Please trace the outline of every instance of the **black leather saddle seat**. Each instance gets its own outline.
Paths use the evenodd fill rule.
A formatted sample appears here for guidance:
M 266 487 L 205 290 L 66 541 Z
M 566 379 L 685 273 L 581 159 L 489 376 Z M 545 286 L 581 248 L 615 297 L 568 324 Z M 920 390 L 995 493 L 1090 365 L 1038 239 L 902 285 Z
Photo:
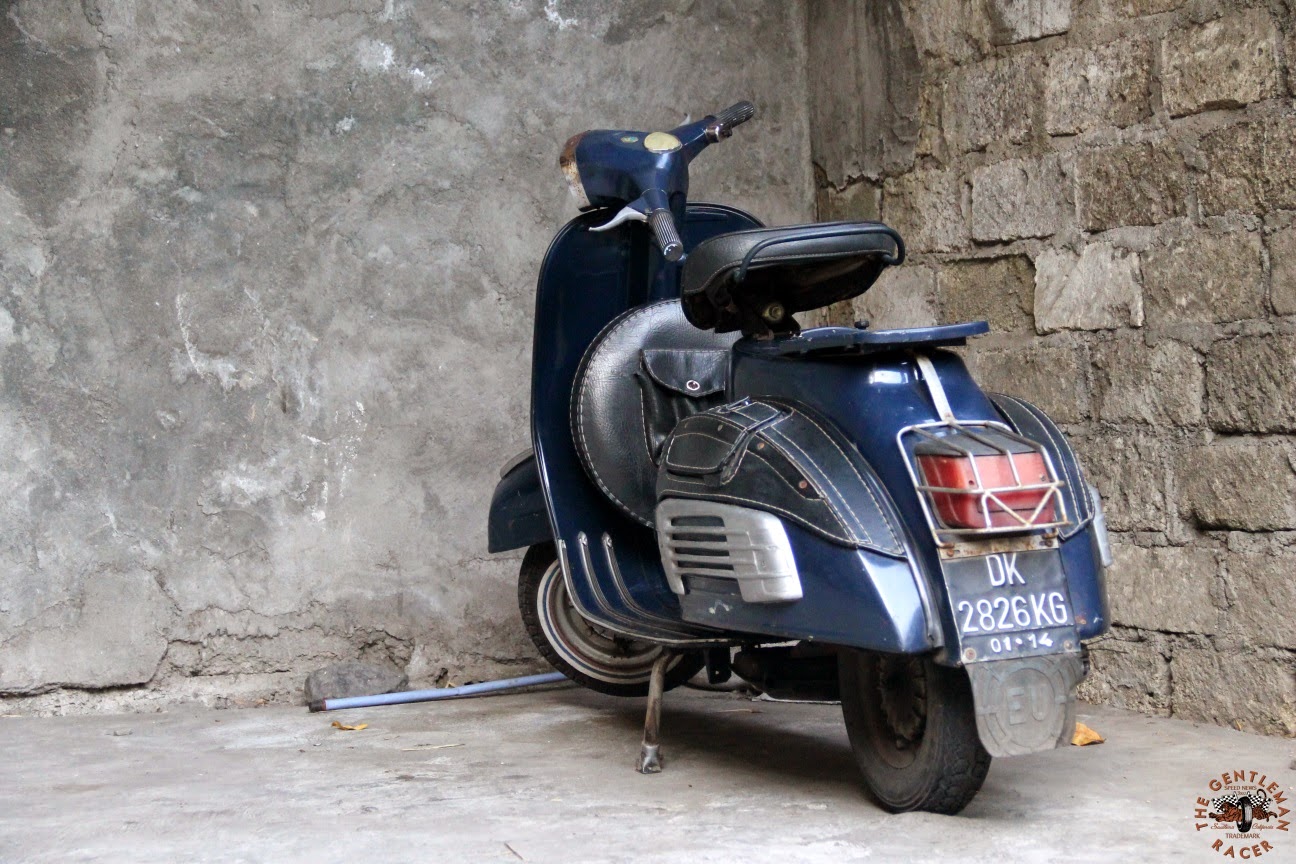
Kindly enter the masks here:
M 687 319 L 696 327 L 724 332 L 739 330 L 751 337 L 798 331 L 791 314 L 818 308 L 859 295 L 872 285 L 885 267 L 903 262 L 905 246 L 898 232 L 879 222 L 860 221 L 823 223 L 739 231 L 710 238 L 690 252 L 684 266 L 681 302 Z
M 578 456 L 591 480 L 623 513 L 651 528 L 655 522 L 657 469 L 666 440 L 681 419 L 725 403 L 734 336 L 699 330 L 686 320 L 677 300 L 668 300 L 632 309 L 612 320 L 588 347 L 575 376 L 570 408 L 572 433 Z

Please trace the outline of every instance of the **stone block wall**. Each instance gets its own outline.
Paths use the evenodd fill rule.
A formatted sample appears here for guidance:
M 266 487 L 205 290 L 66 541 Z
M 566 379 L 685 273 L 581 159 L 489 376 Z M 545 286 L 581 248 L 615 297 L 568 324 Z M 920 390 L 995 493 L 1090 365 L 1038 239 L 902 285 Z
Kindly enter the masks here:
M 1093 646 L 1094 670 L 1084 696 L 1111 704 L 1275 734 L 1296 735 L 1296 334 L 1296 22 L 1290 4 L 1227 0 L 819 0 L 809 5 L 811 145 L 818 181 L 818 218 L 883 218 L 907 237 L 911 259 L 856 302 L 829 311 L 834 320 L 867 318 L 882 327 L 985 318 L 995 330 L 966 351 L 966 360 L 988 387 L 1035 401 L 1065 425 L 1106 502 L 1117 560 L 1109 575 L 1114 633 Z

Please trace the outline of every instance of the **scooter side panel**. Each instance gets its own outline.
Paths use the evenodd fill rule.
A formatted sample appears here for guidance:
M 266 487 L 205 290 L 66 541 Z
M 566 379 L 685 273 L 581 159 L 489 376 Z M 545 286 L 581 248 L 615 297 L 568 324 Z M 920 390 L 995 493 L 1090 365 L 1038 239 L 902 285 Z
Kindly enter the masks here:
M 801 599 L 790 603 L 745 603 L 739 598 L 692 591 L 680 599 L 685 620 L 790 640 L 808 640 L 886 652 L 921 653 L 935 647 L 928 631 L 928 617 L 909 562 L 866 550 L 833 544 L 792 522 L 784 522 L 804 591 Z
M 764 357 L 745 352 L 745 339 L 735 346 L 734 395 L 778 397 L 797 400 L 833 420 L 872 466 L 889 492 L 905 526 L 925 526 L 925 517 L 895 439 L 904 427 L 938 420 L 914 358 L 904 353 L 883 353 L 847 360 L 835 359 Z M 936 350 L 931 353 L 957 417 L 968 419 L 999 419 L 992 406 L 976 386 L 965 387 L 957 372 L 971 382 L 956 355 Z M 911 548 L 930 594 L 942 609 L 947 608 L 946 592 L 940 574 L 940 562 L 931 538 L 918 536 Z M 959 644 L 949 614 L 939 614 L 943 644 Z
M 906 526 L 926 526 L 925 517 L 906 462 L 896 441 L 900 431 L 908 426 L 940 420 L 913 356 L 902 351 L 845 359 L 789 358 L 765 357 L 744 351 L 745 343 L 740 341 L 735 349 L 734 392 L 736 396 L 771 396 L 797 400 L 833 419 L 874 468 L 888 490 Z M 1063 543 L 1060 550 L 1076 619 L 1090 622 L 1079 629 L 1082 639 L 1105 628 L 1104 594 L 1091 531 L 1083 531 Z M 970 376 L 960 358 L 951 352 L 935 350 L 927 352 L 935 367 L 955 416 L 962 420 L 1004 422 L 998 411 Z M 943 578 L 928 578 L 930 590 L 938 602 L 945 645 L 958 645 L 956 627 L 949 610 Z M 941 574 L 941 566 L 934 541 L 925 529 L 915 531 L 915 554 L 927 574 Z
M 1092 639 L 1110 630 L 1110 620 L 1105 580 L 1105 570 L 1102 565 L 1093 526 L 1086 529 L 1064 541 L 1060 547 L 1064 571 L 1067 577 L 1068 589 L 1075 616 L 1077 634 L 1080 639 Z
M 586 348 L 612 318 L 643 303 L 679 296 L 679 267 L 665 263 L 651 248 L 648 232 L 632 224 L 596 234 L 587 230 L 609 219 L 608 211 L 594 211 L 572 220 L 556 237 L 545 258 L 537 288 L 535 339 L 533 347 L 532 434 L 552 538 L 558 542 L 571 597 L 585 617 L 617 633 L 662 641 L 715 637 L 706 629 L 681 623 L 678 601 L 667 587 L 653 532 L 622 515 L 587 478 L 572 441 L 568 411 L 575 374 Z M 760 226 L 754 218 L 729 207 L 690 204 L 682 235 L 687 249 L 716 234 Z

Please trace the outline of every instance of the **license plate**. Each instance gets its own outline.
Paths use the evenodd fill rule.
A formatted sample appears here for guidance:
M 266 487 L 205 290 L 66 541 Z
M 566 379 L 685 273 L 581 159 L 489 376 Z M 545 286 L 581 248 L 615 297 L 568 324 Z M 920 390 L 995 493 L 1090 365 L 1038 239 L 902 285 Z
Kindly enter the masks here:
M 942 565 L 959 640 L 960 658 L 967 662 L 1060 653 L 1078 650 L 1078 639 L 1059 552 L 1048 550 L 997 554 L 944 561 Z

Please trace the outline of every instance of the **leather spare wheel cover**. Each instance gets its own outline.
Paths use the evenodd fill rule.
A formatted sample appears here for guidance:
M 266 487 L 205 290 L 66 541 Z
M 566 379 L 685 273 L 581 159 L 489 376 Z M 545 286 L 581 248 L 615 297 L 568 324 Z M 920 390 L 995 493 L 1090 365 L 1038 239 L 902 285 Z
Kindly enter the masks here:
M 652 528 L 656 503 L 657 457 L 674 424 L 685 417 L 725 402 L 730 348 L 738 335 L 699 330 L 688 322 L 675 299 L 632 309 L 611 321 L 588 348 L 575 377 L 571 407 L 572 434 L 578 455 L 589 477 L 620 510 L 641 523 Z

